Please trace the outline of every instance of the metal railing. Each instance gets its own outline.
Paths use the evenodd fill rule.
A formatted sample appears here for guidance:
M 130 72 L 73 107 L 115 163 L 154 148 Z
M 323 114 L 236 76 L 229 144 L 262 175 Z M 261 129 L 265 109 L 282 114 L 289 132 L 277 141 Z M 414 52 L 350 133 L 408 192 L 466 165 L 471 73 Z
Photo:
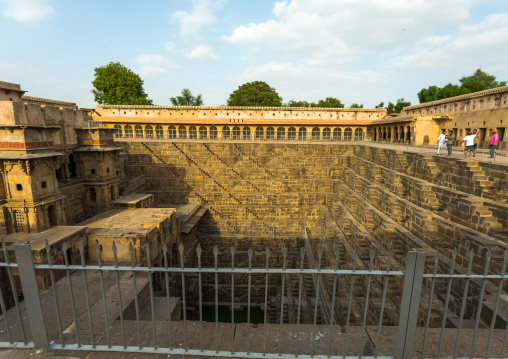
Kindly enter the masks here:
M 460 159 L 465 158 L 472 160 L 484 160 L 491 161 L 494 163 L 508 163 L 508 151 L 502 150 L 494 149 L 493 154 L 493 158 L 489 157 L 491 156 L 490 149 L 487 149 L 478 147 L 474 154 L 474 158 L 472 153 L 466 152 L 466 148 L 461 146 L 453 146 L 451 157 Z M 395 150 L 405 150 L 409 152 L 414 152 L 429 155 L 437 155 L 438 151 L 438 146 L 426 145 L 416 145 L 405 142 L 374 141 L 373 141 L 366 140 L 364 141 L 357 141 L 357 143 L 365 146 Z M 445 147 L 441 155 L 448 157 L 448 151 Z
M 117 259 L 117 245 L 113 243 L 114 262 L 106 265 L 101 259 L 102 248 L 97 244 L 98 263 L 85 264 L 85 247 L 79 242 L 81 264 L 71 265 L 67 254 L 68 246 L 62 246 L 63 265 L 52 262 L 55 253 L 46 242 L 47 264 L 34 264 L 29 243 L 12 244 L 17 264 L 9 260 L 11 252 L 3 241 L 4 262 L 0 262 L 0 269 L 6 272 L 13 294 L 22 291 L 24 300 L 20 302 L 16 294 L 14 308 L 8 309 L 4 301 L 5 287 L 0 286 L 0 305 L 3 313 L 0 323 L 7 330 L 0 332 L 0 348 L 40 348 L 44 349 L 171 354 L 223 357 L 309 358 L 350 357 L 381 358 L 412 358 L 418 348 L 422 359 L 429 356 L 428 342 L 433 334 L 430 322 L 436 297 L 444 294 L 436 288 L 446 280 L 446 289 L 436 358 L 448 356 L 458 357 L 466 349 L 459 343 L 467 305 L 474 306 L 470 301 L 472 287 L 478 301 L 475 308 L 473 341 L 467 340 L 469 356 L 490 358 L 495 346 L 497 357 L 504 357 L 508 336 L 508 327 L 503 333 L 502 346 L 494 334 L 494 329 L 499 327 L 498 311 L 505 295 L 502 289 L 508 257 L 508 252 L 504 254 L 498 275 L 489 273 L 492 256 L 490 251 L 486 253 L 482 274 L 473 274 L 472 267 L 477 260 L 471 251 L 466 272 L 455 268 L 457 250 L 452 251 L 451 262 L 436 252 L 431 272 L 425 273 L 427 253 L 412 251 L 406 254 L 404 271 L 391 270 L 392 260 L 397 261 L 390 250 L 383 269 L 374 269 L 373 262 L 379 261 L 374 250 L 370 252 L 368 269 L 358 269 L 359 253 L 356 249 L 350 262 L 339 266 L 341 251 L 335 250 L 333 268 L 304 268 L 305 255 L 310 256 L 303 247 L 299 253 L 291 253 L 285 248 L 276 255 L 267 248 L 264 252 L 264 266 L 253 267 L 253 259 L 262 255 L 251 248 L 246 252 L 248 267 L 235 267 L 235 255 L 239 254 L 234 246 L 221 253 L 216 245 L 210 253 L 205 253 L 200 246 L 196 246 L 197 267 L 185 267 L 184 247 L 181 243 L 178 248 L 180 266 L 171 267 L 167 244 L 162 247 L 163 267 L 140 266 L 136 263 L 134 246 L 129 246 L 131 265 L 120 265 Z M 303 283 L 308 276 L 323 276 L 333 279 L 331 320 L 326 326 L 317 322 L 319 298 L 314 298 L 314 308 L 308 308 L 313 318 L 307 327 L 301 320 Z M 247 290 L 247 323 L 251 323 L 252 292 L 255 285 L 264 291 L 264 314 L 262 327 L 247 325 L 243 327 L 235 323 L 236 290 Z M 383 318 L 386 311 L 394 308 L 384 308 L 390 297 L 388 286 L 393 280 L 402 282 L 395 346 L 387 351 L 383 342 L 393 340 L 395 333 L 384 334 Z M 296 278 L 298 297 L 296 323 L 284 323 L 284 312 L 291 305 L 284 291 L 292 278 Z M 268 316 L 269 294 L 274 277 L 282 284 L 276 321 L 270 325 Z M 231 310 L 230 325 L 219 322 L 220 297 L 224 295 L 222 289 L 228 281 Z M 199 320 L 188 320 L 191 311 L 186 305 L 191 300 L 188 274 L 197 277 L 197 308 Z M 486 288 L 496 293 L 495 300 L 489 299 L 491 314 L 490 327 L 479 333 Z M 356 295 L 355 284 L 359 278 L 365 281 L 364 305 L 360 313 L 352 313 L 352 303 Z M 214 297 L 215 321 L 205 322 L 203 318 L 204 289 L 211 289 L 208 294 Z M 349 283 L 347 295 L 340 297 L 348 301 L 347 314 L 337 314 L 338 294 L 338 280 Z M 374 297 L 381 302 L 377 323 L 367 326 L 369 303 Z M 172 319 L 173 294 L 181 295 L 183 320 Z M 449 306 L 452 301 L 460 306 L 456 329 L 449 329 Z M 41 274 L 49 273 L 51 286 L 46 292 L 39 293 L 37 281 Z M 164 295 L 156 298 L 154 286 L 156 275 L 165 283 Z M 163 314 L 155 305 L 155 298 L 163 300 L 168 320 L 159 320 Z M 362 318 L 360 331 L 350 324 L 353 314 Z M 485 351 L 478 356 L 478 334 L 483 334 Z M 426 281 L 431 283 L 427 302 L 421 300 Z M 457 333 L 452 354 L 450 351 L 450 333 Z M 442 263 L 450 263 L 449 273 L 442 273 L 439 269 Z M 115 278 L 107 283 L 104 271 L 114 272 Z M 421 347 L 415 348 L 415 337 L 424 335 Z M 454 294 L 461 285 L 464 290 L 457 299 L 452 296 L 452 285 Z M 374 282 L 382 284 L 382 292 L 374 293 Z M 426 313 L 422 332 L 418 327 L 422 313 Z M 289 266 L 290 255 L 301 260 L 295 265 Z M 204 256 L 214 263 L 209 267 L 202 266 Z M 373 349 L 366 353 L 364 344 L 371 340 Z M 146 258 L 152 258 L 150 247 L 146 246 Z M 276 257 L 280 261 L 276 268 L 270 265 Z M 59 283 L 54 276 L 62 273 L 63 277 Z M 149 302 L 144 314 L 142 302 Z M 230 258 L 229 264 L 218 258 Z M 443 346 L 446 337 L 448 348 Z
M 315 274 L 313 277 L 315 284 L 317 288 L 317 292 L 323 313 L 325 317 L 325 322 L 329 324 L 335 324 L 334 318 L 328 299 L 327 295 L 325 293 L 322 282 L 320 276 Z M 318 263 L 316 267 L 316 264 L 312 248 L 307 232 L 306 227 L 304 230 L 305 244 L 310 266 L 313 269 L 321 270 L 321 259 L 324 251 L 320 248 L 318 248 Z M 315 305 L 317 306 L 317 300 Z

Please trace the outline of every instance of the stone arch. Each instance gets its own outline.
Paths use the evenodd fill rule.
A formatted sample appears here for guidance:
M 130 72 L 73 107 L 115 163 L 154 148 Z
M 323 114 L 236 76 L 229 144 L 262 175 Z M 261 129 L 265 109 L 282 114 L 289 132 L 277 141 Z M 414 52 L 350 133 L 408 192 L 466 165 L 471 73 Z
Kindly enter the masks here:
M 268 127 L 266 131 L 266 139 L 269 140 L 274 140 L 275 138 L 275 132 L 273 127 Z
M 125 125 L 124 130 L 124 134 L 126 138 L 133 138 L 133 130 L 131 126 L 129 125 Z
M 145 138 L 149 139 L 153 139 L 154 138 L 154 134 L 153 129 L 151 125 L 147 125 L 146 127 L 145 125 Z
M 406 140 L 407 142 L 411 142 L 411 130 L 409 124 L 406 128 Z
M 143 138 L 143 127 L 142 129 L 141 125 L 135 125 L 134 130 L 135 139 L 136 138 Z
M 185 126 L 181 125 L 183 126 L 179 126 L 178 131 L 178 138 L 183 139 L 187 139 L 187 131 L 185 127 Z
M 352 129 L 348 127 L 344 131 L 344 141 L 352 141 L 353 133 Z
M 117 138 L 121 138 L 123 135 L 122 127 L 120 125 L 116 124 L 117 125 L 114 125 L 115 132 L 114 133 L 114 137 Z
M 364 137 L 363 129 L 361 128 L 356 128 L 354 134 L 354 140 L 357 141 L 362 141 Z
M 311 133 L 311 139 L 315 141 L 318 140 L 320 140 L 321 132 L 319 128 L 317 127 L 313 127 Z
M 260 126 L 258 126 L 255 130 L 255 139 L 258 140 L 263 140 L 264 138 L 264 131 L 262 127 Z
M 303 141 L 307 140 L 307 129 L 304 127 L 300 127 L 298 131 L 298 140 Z
M 177 137 L 177 130 L 175 126 L 172 125 L 168 127 L 168 139 L 176 139 Z
M 155 128 L 155 137 L 158 139 L 163 139 L 164 137 L 164 131 L 162 126 L 161 125 L 157 125 Z
M 195 126 L 190 126 L 189 129 L 189 139 L 197 139 L 198 135 L 197 130 Z
M 241 131 L 239 126 L 234 126 L 232 132 L 232 139 L 235 140 L 240 140 L 241 138 Z
M 322 132 L 323 140 L 330 141 L 331 139 L 331 132 L 330 128 L 326 127 L 325 127 Z
M 290 127 L 288 130 L 287 137 L 288 135 L 288 140 L 292 140 L 296 139 L 297 134 L 296 129 L 295 127 Z
M 246 126 L 247 127 L 244 127 L 242 132 L 243 140 L 250 140 L 251 138 L 251 131 L 250 127 Z
M 342 139 L 342 132 L 341 128 L 334 128 L 333 133 L 332 140 L 335 141 L 341 141 Z
M 208 139 L 208 131 L 206 127 L 204 126 L 200 126 L 199 129 L 199 138 L 202 139 Z
M 211 126 L 209 130 L 209 137 L 211 140 L 215 140 L 218 139 L 218 130 L 216 126 Z
M 285 138 L 286 132 L 284 127 L 279 127 L 277 130 L 277 140 L 284 140 Z
M 222 130 L 222 139 L 229 140 L 231 136 L 231 131 L 229 127 L 230 126 L 224 126 Z M 239 129 L 238 130 L 239 132 Z

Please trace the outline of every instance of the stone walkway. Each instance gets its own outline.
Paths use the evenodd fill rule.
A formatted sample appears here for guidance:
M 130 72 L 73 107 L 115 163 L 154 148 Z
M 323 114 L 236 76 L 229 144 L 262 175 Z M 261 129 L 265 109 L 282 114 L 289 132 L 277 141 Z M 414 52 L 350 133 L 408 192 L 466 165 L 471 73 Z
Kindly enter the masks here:
M 425 155 L 433 155 L 437 156 L 437 146 L 409 146 L 401 144 L 388 144 L 380 143 L 360 142 L 361 145 L 378 148 L 417 153 L 421 153 Z M 477 149 L 476 157 L 467 157 L 468 160 L 508 165 L 508 151 L 505 150 L 501 151 L 496 151 L 496 158 L 494 159 L 489 158 L 491 152 L 487 149 Z M 447 156 L 447 150 L 444 151 L 444 157 L 449 157 L 457 159 L 465 159 L 464 154 L 464 147 L 453 147 L 452 156 Z
M 437 146 L 431 146 L 427 145 L 417 146 L 401 144 L 363 141 L 310 141 L 286 140 L 282 141 L 276 140 L 193 140 L 174 139 L 172 140 L 148 139 L 128 139 L 122 138 L 115 140 L 119 142 L 145 142 L 149 143 L 164 142 L 194 142 L 217 143 L 241 143 L 276 144 L 318 145 L 354 145 L 352 144 L 395 150 L 418 153 L 422 153 L 426 155 L 437 155 Z M 489 162 L 508 165 L 508 150 L 500 150 L 496 151 L 496 159 L 489 159 L 490 151 L 487 149 L 478 149 L 475 157 L 469 159 L 482 162 Z M 464 147 L 454 146 L 451 157 L 458 159 L 464 158 Z M 447 151 L 444 151 L 446 157 Z

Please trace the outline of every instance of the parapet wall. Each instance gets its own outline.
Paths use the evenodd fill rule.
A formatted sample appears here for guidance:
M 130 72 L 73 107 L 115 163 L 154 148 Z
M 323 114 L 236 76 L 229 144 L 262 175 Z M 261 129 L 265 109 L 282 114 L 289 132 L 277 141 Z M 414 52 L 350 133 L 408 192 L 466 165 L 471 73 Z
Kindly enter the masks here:
M 416 105 L 405 107 L 401 113 L 401 116 L 423 114 L 446 114 L 468 112 L 486 109 L 492 109 L 508 107 L 508 85 L 500 87 L 445 99 L 429 102 Z
M 94 121 L 109 123 L 143 123 L 166 124 L 182 123 L 187 124 L 248 124 L 273 125 L 296 124 L 316 125 L 369 124 L 373 120 L 383 118 L 386 114 L 386 109 L 327 108 L 307 108 L 273 107 L 266 108 L 258 107 L 190 107 L 142 106 L 124 105 L 97 105 L 93 117 Z

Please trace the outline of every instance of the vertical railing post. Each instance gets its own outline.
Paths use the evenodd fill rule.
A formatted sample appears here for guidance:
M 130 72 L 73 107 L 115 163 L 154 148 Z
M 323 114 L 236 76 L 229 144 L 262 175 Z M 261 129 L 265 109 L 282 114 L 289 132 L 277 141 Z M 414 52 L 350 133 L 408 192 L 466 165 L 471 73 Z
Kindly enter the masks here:
M 408 253 L 406 263 L 406 268 L 403 287 L 397 338 L 395 352 L 395 359 L 410 359 L 412 355 L 416 330 L 422 285 L 426 254 L 422 252 L 413 251 Z
M 22 242 L 24 243 L 14 244 L 13 246 L 15 253 L 23 294 L 26 305 L 28 319 L 35 347 L 39 349 L 49 349 L 48 339 L 43 314 L 36 277 L 35 270 L 33 264 L 32 254 L 29 242 Z

